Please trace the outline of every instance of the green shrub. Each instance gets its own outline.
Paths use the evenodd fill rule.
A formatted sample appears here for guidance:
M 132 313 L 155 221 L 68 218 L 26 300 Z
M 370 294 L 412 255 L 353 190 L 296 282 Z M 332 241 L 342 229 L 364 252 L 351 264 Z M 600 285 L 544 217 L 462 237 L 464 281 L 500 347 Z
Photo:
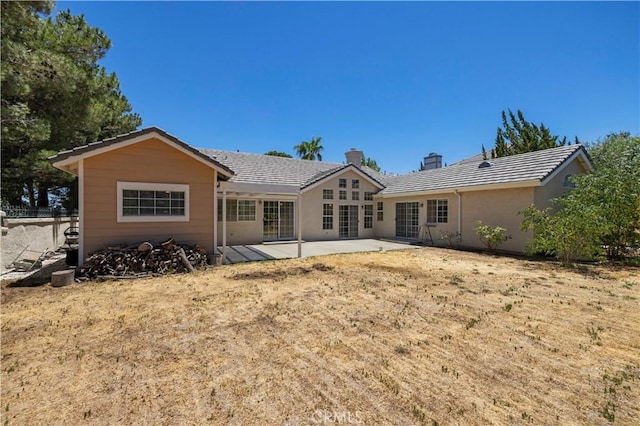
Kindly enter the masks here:
M 507 229 L 499 226 L 491 226 L 483 224 L 481 221 L 477 221 L 474 230 L 477 234 L 481 242 L 486 246 L 489 251 L 493 251 L 500 245 L 507 240 L 512 238 L 511 235 L 507 234 Z

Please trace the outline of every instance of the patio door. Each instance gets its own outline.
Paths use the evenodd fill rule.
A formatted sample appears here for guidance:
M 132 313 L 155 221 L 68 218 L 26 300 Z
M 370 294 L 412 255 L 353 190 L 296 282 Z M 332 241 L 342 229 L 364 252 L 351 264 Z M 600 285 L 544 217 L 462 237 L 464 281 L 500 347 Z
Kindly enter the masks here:
M 358 238 L 359 208 L 357 205 L 339 205 L 339 238 Z
M 263 241 L 289 240 L 294 238 L 294 201 L 277 201 L 265 200 L 263 204 Z
M 396 219 L 395 217 L 396 225 L 396 237 L 401 238 L 418 238 L 419 226 L 419 219 L 418 202 L 403 202 L 401 203 L 396 203 Z

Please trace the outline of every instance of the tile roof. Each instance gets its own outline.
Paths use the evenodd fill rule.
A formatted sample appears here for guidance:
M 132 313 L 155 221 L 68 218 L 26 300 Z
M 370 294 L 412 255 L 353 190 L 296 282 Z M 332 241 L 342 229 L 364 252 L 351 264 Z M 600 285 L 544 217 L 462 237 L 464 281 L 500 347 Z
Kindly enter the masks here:
M 389 182 L 387 187 L 379 193 L 384 195 L 466 188 L 490 185 L 536 181 L 542 181 L 552 173 L 564 162 L 578 151 L 582 151 L 586 157 L 586 152 L 581 145 L 569 145 L 566 146 L 489 160 L 491 164 L 490 167 L 478 168 L 484 160 L 462 162 L 442 168 L 422 171 L 404 175 Z
M 209 156 L 233 170 L 235 174 L 230 180 L 231 182 L 246 183 L 289 185 L 303 188 L 319 181 L 350 166 L 349 164 L 316 161 L 258 154 L 210 149 L 198 149 L 203 154 Z M 357 167 L 364 173 L 382 185 L 379 177 L 384 175 L 366 167 Z
M 396 195 L 415 192 L 424 192 L 470 188 L 482 186 L 542 181 L 552 173 L 574 154 L 581 151 L 588 164 L 589 160 L 585 149 L 579 144 L 571 145 L 489 160 L 491 165 L 482 169 L 478 167 L 483 161 L 480 154 L 443 168 L 428 170 L 402 175 L 383 174 L 365 166 L 358 167 L 348 164 L 306 160 L 266 155 L 209 149 L 196 149 L 161 129 L 154 126 L 61 152 L 49 159 L 53 162 L 57 163 L 73 157 L 86 155 L 95 150 L 111 146 L 147 134 L 156 133 L 176 144 L 195 156 L 216 166 L 231 176 L 230 181 L 240 183 L 288 185 L 305 188 L 349 167 L 355 167 L 384 188 L 379 194 L 386 195 Z

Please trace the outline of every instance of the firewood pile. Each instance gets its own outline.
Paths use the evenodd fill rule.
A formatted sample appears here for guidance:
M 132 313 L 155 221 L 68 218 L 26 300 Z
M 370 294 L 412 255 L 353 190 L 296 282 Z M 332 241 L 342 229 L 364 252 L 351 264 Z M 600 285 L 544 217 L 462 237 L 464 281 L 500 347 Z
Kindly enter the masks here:
M 77 269 L 77 278 L 82 279 L 121 279 L 136 278 L 176 273 L 192 272 L 199 268 L 205 268 L 207 263 L 207 255 L 205 250 L 198 246 L 190 246 L 176 243 L 172 238 L 156 246 L 149 242 L 145 242 L 135 245 L 110 247 L 94 252 L 87 258 L 82 266 Z

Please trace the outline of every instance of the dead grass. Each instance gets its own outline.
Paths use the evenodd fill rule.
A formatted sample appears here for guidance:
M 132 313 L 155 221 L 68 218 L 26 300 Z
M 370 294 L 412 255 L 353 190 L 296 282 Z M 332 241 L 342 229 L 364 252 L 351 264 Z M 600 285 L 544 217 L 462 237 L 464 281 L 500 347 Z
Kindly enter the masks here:
M 640 280 L 635 269 L 587 267 L 570 271 L 554 264 L 427 248 L 398 252 L 339 255 L 310 259 L 227 266 L 203 273 L 137 281 L 93 283 L 62 288 L 2 288 L 2 424 L 251 424 L 611 424 L 635 424 L 640 416 Z

